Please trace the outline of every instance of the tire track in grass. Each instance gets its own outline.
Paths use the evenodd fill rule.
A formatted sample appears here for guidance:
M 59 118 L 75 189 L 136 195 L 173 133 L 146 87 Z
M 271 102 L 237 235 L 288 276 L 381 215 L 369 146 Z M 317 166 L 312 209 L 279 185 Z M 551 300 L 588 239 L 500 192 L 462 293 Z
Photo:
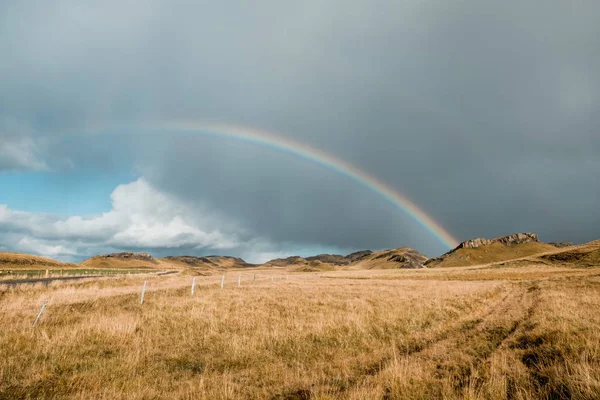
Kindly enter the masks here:
M 497 302 L 491 305 L 474 318 L 465 318 L 418 345 L 410 347 L 383 360 L 377 367 L 365 370 L 363 376 L 355 380 L 351 386 L 339 393 L 340 398 L 345 398 L 354 389 L 361 387 L 375 387 L 381 375 L 394 376 L 393 371 L 400 363 L 404 363 L 421 367 L 425 366 L 427 376 L 431 377 L 427 393 L 422 394 L 427 398 L 444 398 L 444 385 L 449 386 L 456 396 L 461 398 L 461 393 L 472 385 L 480 385 L 479 376 L 481 367 L 497 349 L 511 337 L 527 316 L 529 311 L 524 305 L 530 301 L 526 290 L 519 285 L 510 285 L 506 294 Z M 387 386 L 381 396 L 385 399 L 394 398 L 394 391 Z M 414 381 L 418 381 L 418 377 L 414 377 Z M 411 382 L 409 375 L 406 379 Z
M 456 334 L 461 332 L 477 330 L 490 316 L 496 313 L 500 313 L 508 307 L 507 303 L 513 294 L 511 286 L 508 290 L 502 290 L 497 294 L 502 297 L 498 300 L 487 304 L 473 314 L 467 316 L 459 319 L 441 330 L 432 332 L 430 337 L 424 337 L 424 335 L 414 336 L 400 344 L 395 346 L 394 353 L 386 356 L 361 368 L 355 376 L 346 378 L 338 385 L 337 394 L 341 398 L 345 398 L 347 394 L 367 380 L 376 378 L 381 373 L 387 369 L 396 362 L 398 358 L 406 358 L 426 351 L 441 342 L 449 340 Z M 274 397 L 274 399 L 286 399 L 285 394 Z

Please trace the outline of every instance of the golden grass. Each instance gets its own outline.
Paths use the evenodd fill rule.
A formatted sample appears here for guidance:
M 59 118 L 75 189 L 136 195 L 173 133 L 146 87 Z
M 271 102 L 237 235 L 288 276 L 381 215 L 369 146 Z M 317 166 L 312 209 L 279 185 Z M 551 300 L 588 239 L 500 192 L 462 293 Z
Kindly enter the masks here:
M 76 264 L 64 263 L 44 257 L 25 254 L 6 252 L 0 252 L 0 270 L 5 269 L 29 269 L 33 268 L 48 269 L 64 269 L 77 267 Z
M 80 268 L 100 269 L 135 269 L 139 268 L 144 269 L 178 269 L 177 266 L 172 263 L 156 259 L 152 261 L 133 259 L 121 259 L 117 257 L 103 258 L 105 257 L 98 256 L 82 261 L 79 265 Z
M 322 273 L 274 273 L 246 271 L 227 274 L 225 290 L 219 288 L 220 276 L 196 277 L 196 296 L 190 297 L 190 276 L 124 277 L 74 283 L 26 286 L 0 289 L 0 316 L 4 329 L 0 330 L 0 398 L 147 399 L 155 398 L 232 399 L 522 399 L 600 399 L 600 274 L 600 267 L 579 269 L 532 265 L 512 268 L 483 268 L 365 271 L 334 271 Z M 35 329 L 30 326 L 45 298 L 51 298 L 45 314 Z M 144 305 L 138 304 L 142 280 L 149 282 Z M 236 285 L 241 272 L 242 286 Z

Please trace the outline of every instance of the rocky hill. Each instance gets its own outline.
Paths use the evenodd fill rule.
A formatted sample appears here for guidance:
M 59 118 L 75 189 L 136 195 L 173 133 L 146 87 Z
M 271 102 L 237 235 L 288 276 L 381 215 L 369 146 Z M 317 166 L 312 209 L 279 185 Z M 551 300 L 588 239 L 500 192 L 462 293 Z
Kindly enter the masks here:
M 441 267 L 464 266 L 483 264 L 504 261 L 527 256 L 556 249 L 553 245 L 540 242 L 537 234 L 533 233 L 517 233 L 492 239 L 479 238 L 468 240 L 459 244 L 456 248 L 439 257 L 433 258 L 427 261 L 425 265 L 429 267 Z
M 352 269 L 415 269 L 424 268 L 424 264 L 428 259 L 426 256 L 411 248 L 405 247 L 373 253 L 364 256 L 352 264 Z
M 211 270 L 215 271 L 230 268 L 244 268 L 253 267 L 257 265 L 248 263 L 241 258 L 228 256 L 204 256 L 200 257 L 192 256 L 169 256 L 162 259 L 164 261 L 186 268 L 197 270 L 209 271 Z
M 299 256 L 293 256 L 271 260 L 264 264 L 265 266 L 286 267 L 313 267 L 320 270 L 331 269 L 330 267 L 337 267 L 351 265 L 368 256 L 373 253 L 369 250 L 364 250 L 349 254 L 345 256 L 336 254 L 321 254 L 304 258 Z M 301 270 L 310 270 L 305 268 Z
M 404 247 L 401 248 L 376 252 L 365 250 L 352 253 L 345 256 L 333 254 L 322 254 L 305 258 L 297 256 L 272 260 L 266 263 L 265 266 L 287 267 L 291 267 L 298 271 L 307 271 L 330 270 L 345 267 L 353 269 L 394 268 L 423 268 L 423 264 L 427 259 L 427 257 L 410 248 Z

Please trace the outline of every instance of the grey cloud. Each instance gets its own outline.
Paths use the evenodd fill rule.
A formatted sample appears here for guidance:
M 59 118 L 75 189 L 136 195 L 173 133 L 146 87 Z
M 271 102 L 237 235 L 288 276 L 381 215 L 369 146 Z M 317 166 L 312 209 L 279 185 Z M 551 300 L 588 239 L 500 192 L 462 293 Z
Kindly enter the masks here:
M 0 171 L 7 170 L 44 170 L 48 168 L 47 164 L 41 157 L 42 149 L 32 136 L 31 128 L 12 118 L 0 116 Z
M 407 2 L 331 0 L 287 4 L 270 0 L 247 6 L 243 2 L 211 3 L 148 2 L 143 8 L 134 2 L 108 2 L 92 7 L 67 0 L 47 6 L 25 2 L 8 3 L 0 20 L 0 47 L 8 57 L 0 76 L 0 109 L 49 137 L 67 132 L 75 134 L 130 122 L 178 118 L 226 121 L 275 131 L 335 154 L 383 180 L 412 198 L 460 239 L 478 236 L 495 236 L 522 230 L 538 231 L 543 239 L 584 241 L 597 238 L 600 160 L 600 28 L 595 18 L 600 12 L 600 5 L 590 0 L 576 3 L 519 1 Z M 89 157 L 77 156 L 59 140 L 50 144 L 50 153 L 73 156 L 73 163 L 113 164 L 113 151 L 131 153 L 141 174 L 158 188 L 186 201 L 201 201 L 248 229 L 243 240 L 265 236 L 271 243 L 315 243 L 346 248 L 378 248 L 409 245 L 432 255 L 445 249 L 380 197 L 344 178 L 300 160 L 251 145 L 182 136 L 137 140 L 106 138 L 113 146 L 98 147 Z

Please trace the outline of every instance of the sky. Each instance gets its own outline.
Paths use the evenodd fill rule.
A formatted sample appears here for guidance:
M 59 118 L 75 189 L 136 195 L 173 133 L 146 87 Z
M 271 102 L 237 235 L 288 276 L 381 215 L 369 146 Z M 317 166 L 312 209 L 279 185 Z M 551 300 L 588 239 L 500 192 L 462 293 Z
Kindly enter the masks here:
M 410 200 L 458 241 L 479 237 L 495 237 L 517 232 L 537 232 L 542 240 L 584 242 L 600 238 L 600 29 L 598 1 L 515 1 L 417 1 L 347 0 L 187 2 L 183 1 L 106 1 L 95 4 L 64 0 L 50 2 L 0 1 L 0 250 L 33 253 L 71 261 L 113 251 L 148 251 L 155 255 L 236 255 L 254 263 L 295 254 L 340 253 L 410 246 L 431 257 L 450 249 L 407 212 L 364 184 L 312 160 L 251 141 L 172 128 L 171 121 L 193 121 L 267 132 L 280 140 L 291 140 L 343 161 Z

